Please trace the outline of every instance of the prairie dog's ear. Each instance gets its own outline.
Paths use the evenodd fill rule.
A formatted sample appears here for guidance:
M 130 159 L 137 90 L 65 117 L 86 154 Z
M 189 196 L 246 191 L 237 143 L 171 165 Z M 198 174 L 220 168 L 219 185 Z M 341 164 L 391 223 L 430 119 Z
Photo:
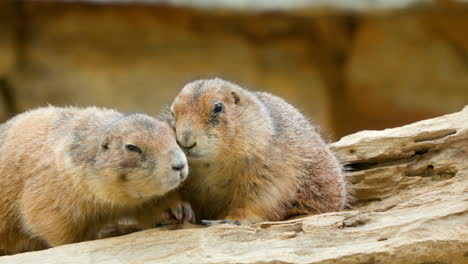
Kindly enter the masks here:
M 101 145 L 101 149 L 105 151 L 110 149 L 112 147 L 110 146 L 120 145 L 122 141 L 122 137 L 113 135 L 106 135 L 102 141 Z
M 108 134 L 107 137 L 106 135 L 102 141 L 101 146 L 103 150 L 108 150 L 111 142 L 111 138 Z
M 240 99 L 239 95 L 233 91 L 232 90 L 231 94 L 234 99 L 234 103 L 237 105 L 239 103 Z

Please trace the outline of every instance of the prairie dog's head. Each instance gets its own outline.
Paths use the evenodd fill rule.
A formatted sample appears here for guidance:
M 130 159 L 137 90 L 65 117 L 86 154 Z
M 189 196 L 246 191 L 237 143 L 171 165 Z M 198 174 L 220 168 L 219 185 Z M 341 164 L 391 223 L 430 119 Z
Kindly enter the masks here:
M 183 152 L 177 144 L 173 130 L 165 123 L 142 114 L 133 114 L 122 118 L 105 131 L 101 137 L 93 167 L 95 178 L 91 184 L 94 191 L 105 199 L 113 203 L 122 205 L 140 203 L 155 196 L 160 196 L 175 188 L 186 179 L 188 172 L 187 160 Z
M 189 158 L 197 160 L 206 160 L 221 159 L 229 155 L 234 148 L 241 148 L 246 146 L 239 146 L 238 143 L 246 143 L 243 139 L 249 131 L 245 127 L 251 125 L 245 120 L 255 120 L 257 110 L 255 105 L 247 95 L 247 91 L 236 85 L 220 79 L 210 79 L 197 81 L 187 84 L 175 98 L 171 107 L 171 111 L 173 115 L 173 123 L 176 133 L 177 140 L 179 144 L 184 150 Z

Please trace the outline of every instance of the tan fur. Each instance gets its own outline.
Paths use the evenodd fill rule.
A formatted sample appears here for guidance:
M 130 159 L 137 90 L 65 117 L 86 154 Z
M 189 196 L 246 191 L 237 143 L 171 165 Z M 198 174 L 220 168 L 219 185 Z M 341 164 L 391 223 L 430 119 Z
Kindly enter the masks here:
M 30 111 L 19 115 L 0 126 L 0 252 L 11 254 L 93 239 L 104 224 L 114 221 L 121 217 L 138 217 L 154 205 L 158 198 L 178 186 L 188 173 L 187 166 L 182 170 L 177 170 L 172 167 L 176 164 L 186 165 L 186 157 L 176 143 L 173 130 L 165 123 L 142 114 L 125 115 L 112 110 L 93 108 L 67 108 L 47 107 Z M 134 144 L 142 150 L 141 154 L 137 152 L 126 149 L 126 144 Z
M 188 180 L 182 185 L 186 190 L 187 199 L 191 202 L 198 220 L 203 219 L 224 219 L 246 223 L 250 223 L 266 220 L 280 220 L 294 215 L 313 214 L 343 210 L 347 199 L 344 178 L 339 164 L 316 130 L 315 126 L 292 106 L 281 99 L 268 93 L 249 91 L 234 84 L 220 79 L 194 81 L 186 85 L 175 99 L 171 107 L 173 118 L 168 118 L 173 124 L 179 144 L 185 148 L 191 170 Z M 216 103 L 222 103 L 225 110 L 220 114 L 213 117 L 213 110 Z

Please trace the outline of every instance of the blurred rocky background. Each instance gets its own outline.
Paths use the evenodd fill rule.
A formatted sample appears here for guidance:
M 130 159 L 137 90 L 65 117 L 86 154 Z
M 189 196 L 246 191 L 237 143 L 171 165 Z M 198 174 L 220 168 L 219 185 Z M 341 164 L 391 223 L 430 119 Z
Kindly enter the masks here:
M 200 78 L 222 77 L 252 89 L 270 91 L 285 98 L 322 126 L 331 139 L 335 139 L 359 130 L 388 128 L 460 110 L 468 101 L 468 1 L 390 0 L 359 0 L 351 1 L 329 0 L 134 0 L 25 0 L 21 1 L 1 0 L 0 5 L 0 121 L 31 108 L 49 104 L 60 105 L 97 105 L 131 112 L 140 110 L 154 115 L 173 98 L 185 83 Z

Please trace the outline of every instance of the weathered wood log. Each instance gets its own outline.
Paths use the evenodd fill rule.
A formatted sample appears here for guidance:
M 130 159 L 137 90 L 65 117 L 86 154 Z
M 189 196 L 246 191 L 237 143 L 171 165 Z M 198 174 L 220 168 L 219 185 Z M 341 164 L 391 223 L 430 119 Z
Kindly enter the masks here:
M 468 106 L 460 112 L 397 128 L 380 131 L 364 131 L 342 138 L 339 142 L 333 143 L 332 147 L 342 162 L 346 164 L 350 181 L 349 189 L 355 194 L 358 202 L 353 210 L 312 216 L 280 222 L 268 222 L 247 226 L 222 225 L 204 228 L 187 224 L 184 229 L 174 230 L 167 228 L 154 229 L 119 237 L 63 246 L 43 251 L 33 252 L 0 258 L 0 263 L 468 263 Z

